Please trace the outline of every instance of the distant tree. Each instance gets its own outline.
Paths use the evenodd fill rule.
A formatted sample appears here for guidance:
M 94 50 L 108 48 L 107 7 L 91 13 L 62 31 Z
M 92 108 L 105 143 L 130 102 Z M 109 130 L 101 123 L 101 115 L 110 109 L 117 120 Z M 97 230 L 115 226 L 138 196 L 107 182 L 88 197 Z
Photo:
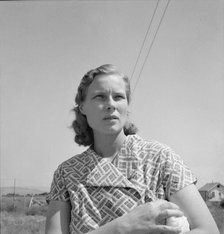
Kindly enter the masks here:
M 45 196 L 49 193 L 45 192 L 42 192 L 44 193 L 41 193 L 38 195 Z
M 7 193 L 6 196 L 9 197 L 17 196 L 17 197 L 21 195 L 17 194 L 11 193 Z

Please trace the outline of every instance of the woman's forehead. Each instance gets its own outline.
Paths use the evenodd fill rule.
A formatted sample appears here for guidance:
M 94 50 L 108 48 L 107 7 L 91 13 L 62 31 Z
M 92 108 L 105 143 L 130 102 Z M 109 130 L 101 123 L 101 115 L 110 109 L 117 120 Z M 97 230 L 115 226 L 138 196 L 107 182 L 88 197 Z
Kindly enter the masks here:
M 90 85 L 88 89 L 90 91 L 99 91 L 103 90 L 107 91 L 111 90 L 116 91 L 126 91 L 126 85 L 124 80 L 122 76 L 118 74 L 105 74 L 107 75 L 101 74 L 103 75 L 97 75 L 94 79 L 93 81 Z

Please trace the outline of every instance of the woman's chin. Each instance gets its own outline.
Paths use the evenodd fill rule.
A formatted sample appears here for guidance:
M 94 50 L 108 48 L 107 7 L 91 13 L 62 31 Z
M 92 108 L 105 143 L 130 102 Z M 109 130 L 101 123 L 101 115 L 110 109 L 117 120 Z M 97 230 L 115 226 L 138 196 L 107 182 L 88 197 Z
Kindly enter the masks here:
M 115 135 L 119 134 L 122 130 L 123 129 L 119 127 L 119 128 L 115 126 L 113 126 L 103 129 L 102 133 L 106 135 Z

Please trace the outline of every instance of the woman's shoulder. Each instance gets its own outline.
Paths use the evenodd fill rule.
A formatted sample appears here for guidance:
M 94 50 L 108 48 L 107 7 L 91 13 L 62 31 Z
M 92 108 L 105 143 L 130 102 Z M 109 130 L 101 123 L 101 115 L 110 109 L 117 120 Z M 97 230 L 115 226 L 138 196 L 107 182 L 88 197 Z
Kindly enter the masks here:
M 153 151 L 158 152 L 162 150 L 171 150 L 171 148 L 167 145 L 157 140 L 151 139 L 147 139 L 143 138 L 140 136 L 136 134 L 129 136 L 129 141 L 134 147 L 143 150 L 141 149 L 149 150 Z
M 131 135 L 128 140 L 127 150 L 127 154 L 132 155 L 139 159 L 140 161 L 143 160 L 143 161 L 147 160 L 159 162 L 164 162 L 168 160 L 172 156 L 173 152 L 171 148 L 167 145 L 159 141 L 155 140 L 151 140 L 145 139 L 140 136 L 136 134 L 135 135 Z
M 73 156 L 67 159 L 61 163 L 59 164 L 58 168 L 65 169 L 70 168 L 74 168 L 78 167 L 82 164 L 86 164 L 88 162 L 88 158 L 90 158 L 90 152 L 89 148 L 84 151 Z
M 164 143 L 156 140 L 148 140 L 141 137 L 137 135 L 134 135 L 130 138 L 132 138 L 132 144 L 131 142 L 132 147 L 130 154 L 134 155 L 137 159 L 143 162 L 150 163 L 155 163 L 152 165 L 158 165 L 156 166 L 164 165 L 167 167 L 173 167 L 171 166 L 175 164 L 181 165 L 183 164 L 183 160 L 181 156 L 174 151 L 171 147 Z

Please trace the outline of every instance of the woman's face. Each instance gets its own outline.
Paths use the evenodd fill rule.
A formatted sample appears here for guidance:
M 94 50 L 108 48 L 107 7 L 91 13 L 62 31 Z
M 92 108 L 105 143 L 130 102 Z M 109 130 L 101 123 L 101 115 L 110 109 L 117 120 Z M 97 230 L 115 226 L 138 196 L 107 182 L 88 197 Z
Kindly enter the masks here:
M 80 105 L 80 110 L 86 117 L 89 125 L 93 130 L 94 134 L 116 134 L 122 131 L 127 119 L 128 109 L 128 103 L 126 93 L 126 86 L 125 82 L 122 77 L 117 74 L 112 74 L 108 75 L 99 75 L 95 77 L 93 81 L 88 88 L 85 101 Z

